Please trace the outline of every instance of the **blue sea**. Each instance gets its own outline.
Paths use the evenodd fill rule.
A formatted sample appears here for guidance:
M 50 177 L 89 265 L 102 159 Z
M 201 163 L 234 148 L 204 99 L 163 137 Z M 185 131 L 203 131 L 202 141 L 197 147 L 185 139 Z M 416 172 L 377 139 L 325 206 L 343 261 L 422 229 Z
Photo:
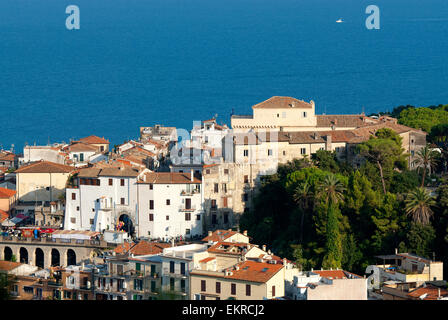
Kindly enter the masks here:
M 218 122 L 230 123 L 230 114 L 251 114 L 251 106 L 274 95 L 291 96 L 301 99 L 316 101 L 317 113 L 367 113 L 391 110 L 395 106 L 409 104 L 423 106 L 448 102 L 448 0 L 140 0 L 0 0 L 0 147 L 10 148 L 13 143 L 19 153 L 24 144 L 44 144 L 78 138 L 92 134 L 107 137 L 113 145 L 138 136 L 139 127 L 160 124 L 190 129 L 194 120 L 204 120 L 218 114 Z M 376 4 L 380 10 L 380 30 L 368 30 L 365 25 L 367 5 Z M 70 5 L 77 5 L 80 10 L 80 30 L 67 30 L 65 9 Z M 341 17 L 345 23 L 335 23 Z

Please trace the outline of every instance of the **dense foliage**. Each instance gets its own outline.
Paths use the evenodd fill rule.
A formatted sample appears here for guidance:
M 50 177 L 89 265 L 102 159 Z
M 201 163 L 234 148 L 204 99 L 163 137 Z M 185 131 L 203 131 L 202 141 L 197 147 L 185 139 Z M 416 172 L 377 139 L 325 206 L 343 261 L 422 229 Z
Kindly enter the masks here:
M 434 193 L 437 199 L 428 192 L 426 181 L 435 177 L 430 169 L 409 172 L 401 145 L 401 138 L 392 131 L 383 128 L 377 132 L 375 137 L 359 145 L 358 152 L 365 160 L 358 170 L 336 157 L 335 153 L 320 150 L 310 159 L 297 159 L 280 167 L 276 174 L 264 177 L 261 188 L 253 203 L 253 209 L 243 215 L 240 222 L 241 229 L 247 229 L 257 244 L 269 244 L 275 254 L 294 260 L 303 270 L 314 268 L 341 268 L 363 274 L 367 265 L 376 263 L 375 255 L 394 253 L 395 247 L 403 252 L 412 252 L 416 254 L 431 257 L 434 252 L 438 259 L 444 260 L 448 255 L 448 181 L 440 180 L 439 187 Z M 425 171 L 426 180 L 421 182 Z

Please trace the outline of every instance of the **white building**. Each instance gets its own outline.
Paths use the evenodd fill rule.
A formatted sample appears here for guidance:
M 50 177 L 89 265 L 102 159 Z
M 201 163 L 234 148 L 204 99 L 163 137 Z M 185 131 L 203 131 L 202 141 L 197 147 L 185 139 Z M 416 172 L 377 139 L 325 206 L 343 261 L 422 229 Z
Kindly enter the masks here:
M 132 234 L 136 223 L 137 211 L 137 177 L 139 173 L 137 170 L 127 167 L 116 167 L 114 168 L 93 168 L 81 169 L 77 178 L 76 187 L 66 188 L 66 207 L 64 228 L 70 230 L 90 230 L 95 231 L 110 230 L 114 230 L 119 221 L 125 222 L 125 230 Z
M 161 238 L 168 239 L 172 237 L 189 237 L 200 236 L 204 233 L 203 228 L 203 196 L 200 178 L 192 172 L 188 173 L 172 172 L 148 172 L 141 175 L 138 183 L 139 215 L 138 234 L 152 239 Z

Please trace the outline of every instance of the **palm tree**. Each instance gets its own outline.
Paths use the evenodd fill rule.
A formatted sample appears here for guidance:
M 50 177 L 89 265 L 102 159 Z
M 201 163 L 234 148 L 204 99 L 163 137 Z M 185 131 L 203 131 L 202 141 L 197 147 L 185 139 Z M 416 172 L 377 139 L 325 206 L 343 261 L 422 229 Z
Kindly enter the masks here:
M 345 188 L 339 179 L 333 174 L 328 174 L 324 179 L 319 185 L 319 189 L 318 196 L 326 201 L 326 203 L 332 204 L 334 205 L 342 202 L 344 198 L 343 193 L 345 190 Z
M 432 196 L 423 188 L 418 188 L 407 194 L 405 202 L 405 208 L 407 216 L 412 216 L 412 218 L 415 222 L 423 224 L 428 224 L 429 220 L 433 213 L 430 206 L 435 206 L 436 202 Z
M 423 171 L 421 187 L 423 188 L 427 169 L 431 172 L 431 169 L 435 167 L 439 155 L 436 151 L 432 150 L 428 144 L 426 146 L 422 148 L 416 153 L 417 157 L 414 161 L 414 164 L 418 166 L 419 167 L 423 167 Z
M 303 233 L 304 219 L 305 213 L 309 208 L 309 204 L 310 198 L 311 200 L 313 196 L 313 192 L 311 190 L 310 184 L 306 181 L 307 182 L 302 183 L 297 187 L 296 188 L 293 197 L 297 204 L 298 203 L 302 210 L 301 221 L 301 228 L 300 241 L 302 244 L 303 237 Z

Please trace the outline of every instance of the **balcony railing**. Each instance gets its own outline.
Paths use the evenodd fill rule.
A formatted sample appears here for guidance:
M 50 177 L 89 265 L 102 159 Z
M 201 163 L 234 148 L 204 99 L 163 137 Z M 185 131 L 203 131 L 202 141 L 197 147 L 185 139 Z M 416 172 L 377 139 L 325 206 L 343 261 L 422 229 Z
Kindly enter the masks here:
M 179 206 L 179 211 L 191 212 L 196 210 L 196 206 L 194 205 L 192 206 L 189 207 L 191 208 L 187 208 L 184 206 Z
M 200 193 L 200 190 L 196 189 L 188 191 L 186 190 L 182 190 L 180 194 L 182 196 L 192 196 L 192 195 Z

